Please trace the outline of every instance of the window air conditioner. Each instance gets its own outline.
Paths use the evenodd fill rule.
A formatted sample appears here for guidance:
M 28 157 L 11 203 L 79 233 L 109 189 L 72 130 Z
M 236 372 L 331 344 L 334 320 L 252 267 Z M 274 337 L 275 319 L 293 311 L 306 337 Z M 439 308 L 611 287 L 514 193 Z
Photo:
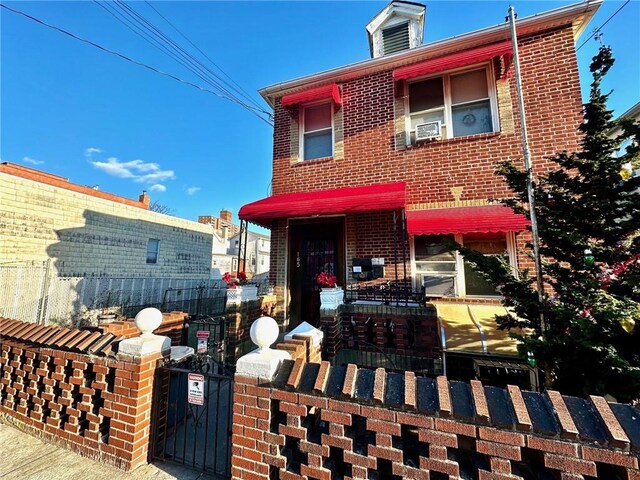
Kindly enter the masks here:
M 441 137 L 441 121 L 435 121 L 433 122 L 429 122 L 416 125 L 415 130 L 415 137 L 416 141 L 420 141 L 437 138 Z
M 456 280 L 454 275 L 422 275 L 422 282 L 426 297 L 436 297 L 455 296 L 456 290 Z

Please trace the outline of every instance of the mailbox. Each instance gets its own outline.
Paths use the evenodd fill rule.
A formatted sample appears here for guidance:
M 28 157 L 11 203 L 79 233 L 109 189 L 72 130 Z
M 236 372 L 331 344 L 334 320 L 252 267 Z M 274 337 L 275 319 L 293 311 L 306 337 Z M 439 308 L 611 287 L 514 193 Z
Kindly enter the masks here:
M 354 258 L 352 261 L 352 275 L 355 280 L 362 281 L 370 280 L 384 277 L 384 258 Z

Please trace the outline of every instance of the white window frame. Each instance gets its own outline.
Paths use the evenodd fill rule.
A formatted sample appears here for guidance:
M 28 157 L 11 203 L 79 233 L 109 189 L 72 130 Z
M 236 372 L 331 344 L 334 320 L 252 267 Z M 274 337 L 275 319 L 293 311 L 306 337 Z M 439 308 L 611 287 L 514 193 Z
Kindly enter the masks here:
M 307 103 L 300 105 L 299 122 L 299 161 L 308 161 L 317 160 L 323 158 L 333 158 L 335 151 L 335 124 L 334 120 L 335 110 L 333 101 L 324 99 L 314 102 Z M 305 133 L 314 133 L 326 130 L 328 130 L 328 128 L 305 132 L 305 109 L 312 107 L 316 107 L 327 103 L 330 107 L 331 129 L 331 155 L 328 157 L 318 157 L 311 159 L 305 158 L 304 151 L 305 153 L 304 146 Z
M 443 92 L 444 104 L 442 107 L 438 107 L 414 113 L 418 113 L 422 114 L 426 113 L 435 112 L 444 109 L 444 121 L 441 126 L 446 126 L 446 136 L 441 139 L 448 139 L 459 138 L 453 136 L 452 111 L 450 76 L 484 69 L 487 82 L 488 98 L 490 103 L 493 131 L 484 133 L 493 133 L 500 132 L 496 85 L 494 71 L 492 62 L 485 62 L 483 63 L 463 67 L 413 79 L 405 83 L 404 88 L 405 116 L 405 129 L 407 145 L 412 145 L 411 139 L 411 135 L 414 131 L 411 127 L 411 118 L 409 90 L 409 85 L 413 83 L 419 83 L 426 80 L 437 78 L 443 78 Z M 473 103 L 480 100 L 475 100 L 467 103 Z
M 146 251 L 146 264 L 149 265 L 155 265 L 158 263 L 159 257 L 160 243 L 160 239 L 150 238 L 148 240 Z M 155 257 L 153 261 L 149 261 L 149 255 L 150 251 L 149 248 L 151 244 L 151 242 L 156 242 Z
M 455 255 L 456 271 L 438 271 L 428 272 L 441 276 L 450 276 L 454 278 L 454 282 L 455 296 L 446 298 L 481 298 L 494 299 L 501 295 L 466 295 L 466 281 L 464 271 L 464 257 L 456 250 Z M 414 291 L 420 291 L 423 284 L 423 277 L 428 274 L 424 272 L 418 272 L 415 257 L 415 236 L 410 236 L 410 252 L 411 270 L 413 273 L 413 285 Z M 505 232 L 505 237 L 507 249 L 507 253 L 513 273 L 517 276 L 517 256 L 515 236 L 515 232 Z M 463 246 L 464 234 L 454 234 L 454 240 Z M 441 260 L 433 263 L 443 263 Z

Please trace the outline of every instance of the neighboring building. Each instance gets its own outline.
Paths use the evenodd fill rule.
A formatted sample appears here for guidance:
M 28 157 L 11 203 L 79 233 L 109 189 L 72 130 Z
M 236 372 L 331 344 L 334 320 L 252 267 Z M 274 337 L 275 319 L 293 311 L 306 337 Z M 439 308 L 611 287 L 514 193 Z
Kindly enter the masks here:
M 640 122 L 640 102 L 638 102 L 617 118 L 619 119 L 626 118 L 634 120 L 636 122 Z M 616 154 L 617 157 L 624 155 L 627 147 L 631 145 L 632 139 L 628 138 L 621 144 Z M 615 137 L 621 134 L 623 130 L 619 127 L 615 127 L 609 134 L 611 138 Z M 636 170 L 636 174 L 640 175 L 640 170 Z
M 494 174 L 497 161 L 523 158 L 509 27 L 504 23 L 422 46 L 422 35 L 425 7 L 417 3 L 396 1 L 384 8 L 367 26 L 373 59 L 269 86 L 259 92 L 274 109 L 273 196 L 242 206 L 239 217 L 271 229 L 271 278 L 279 303 L 279 318 L 290 328 L 314 315 L 312 298 L 318 295 L 315 276 L 324 270 L 337 276 L 339 285 L 356 288 L 389 282 L 445 304 L 458 304 L 468 326 L 472 324 L 471 304 L 499 305 L 497 292 L 467 266 L 461 256 L 445 247 L 444 240 L 452 239 L 490 255 L 506 255 L 514 267 L 534 267 L 524 245 L 530 239 L 525 219 L 498 205 L 488 205 L 488 199 L 509 195 L 505 184 Z M 536 174 L 547 172 L 554 165 L 546 158 L 558 151 L 579 149 L 582 106 L 575 43 L 601 2 L 588 1 L 524 18 L 517 21 L 519 53 L 533 167 Z
M 245 251 L 240 256 L 245 259 L 246 263 L 243 270 L 251 277 L 269 272 L 270 268 L 270 252 L 271 248 L 270 241 L 270 236 L 249 231 L 247 234 Z M 233 258 L 231 271 L 235 272 L 237 269 L 238 255 L 242 241 L 244 240 L 244 234 L 239 233 L 230 238 L 229 245 L 229 253 Z
M 232 223 L 232 212 L 228 210 L 222 209 L 219 217 L 209 216 L 198 216 L 198 223 L 210 225 L 213 227 L 215 233 L 220 237 L 226 237 L 234 235 L 240 231 L 240 227 Z
M 210 278 L 212 235 L 210 226 L 150 211 L 148 195 L 144 192 L 136 201 L 72 183 L 65 178 L 6 162 L 0 165 L 0 268 L 5 281 L 17 272 L 16 268 L 44 264 L 48 265 L 46 277 L 68 285 L 73 291 L 68 301 L 75 302 L 75 312 L 91 307 L 90 303 L 105 291 L 109 291 L 109 302 L 141 302 L 145 300 L 137 292 L 154 290 L 161 298 L 169 288 L 192 288 Z M 43 283 L 27 287 L 23 274 L 21 288 L 17 284 L 3 285 L 1 294 L 5 299 L 0 306 L 0 316 L 31 320 L 15 313 L 28 303 L 38 303 L 29 288 L 37 289 L 42 295 Z M 40 319 L 44 318 L 46 306 L 40 305 Z M 54 299 L 48 297 L 49 310 Z
M 221 279 L 224 273 L 235 271 L 233 264 L 234 258 L 237 263 L 237 258 L 229 253 L 230 246 L 230 242 L 226 228 L 223 230 L 223 236 L 219 236 L 216 232 L 213 233 L 212 254 L 211 277 L 213 279 Z

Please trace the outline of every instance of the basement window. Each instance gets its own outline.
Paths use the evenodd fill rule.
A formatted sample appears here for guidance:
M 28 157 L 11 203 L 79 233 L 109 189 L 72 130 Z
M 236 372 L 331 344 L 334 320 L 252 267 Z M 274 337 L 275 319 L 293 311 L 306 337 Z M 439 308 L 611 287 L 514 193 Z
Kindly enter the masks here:
M 148 239 L 147 249 L 146 264 L 156 264 L 158 260 L 159 252 L 159 244 L 160 240 L 156 239 Z

